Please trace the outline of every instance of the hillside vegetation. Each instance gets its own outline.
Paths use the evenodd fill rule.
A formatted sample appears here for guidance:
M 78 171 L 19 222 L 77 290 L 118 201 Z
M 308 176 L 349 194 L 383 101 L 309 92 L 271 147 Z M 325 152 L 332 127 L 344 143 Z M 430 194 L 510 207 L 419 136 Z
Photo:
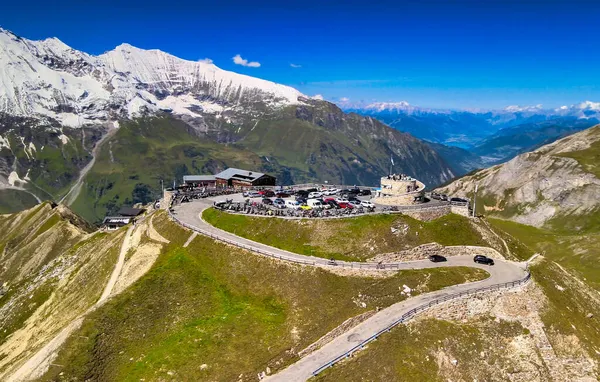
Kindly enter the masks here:
M 171 242 L 163 250 L 150 271 L 129 288 L 90 315 L 62 349 L 53 367 L 42 379 L 127 381 L 177 379 L 182 380 L 256 380 L 256 374 L 269 368 L 272 372 L 295 360 L 299 352 L 348 318 L 388 305 L 406 298 L 401 292 L 403 284 L 413 288 L 415 294 L 438 289 L 448 285 L 485 278 L 486 273 L 476 269 L 455 268 L 400 272 L 388 278 L 344 277 L 320 269 L 287 264 L 245 252 L 201 236 L 196 237 L 187 248 L 181 247 L 191 234 L 161 216 L 153 221 L 156 229 Z
M 208 209 L 202 214 L 205 220 L 216 227 L 246 238 L 282 249 L 306 255 L 343 260 L 364 261 L 378 254 L 399 251 L 434 242 L 447 246 L 458 245 L 489 245 L 469 219 L 455 214 L 450 214 L 429 222 L 423 222 L 402 214 L 383 214 L 362 216 L 343 219 L 321 220 L 290 220 L 273 218 L 251 217 L 223 212 L 213 209 Z
M 123 232 L 108 233 L 91 233 L 91 227 L 80 218 L 63 206 L 54 207 L 47 202 L 30 209 L 13 215 L 0 215 L 0 301 L 0 380 L 11 370 L 44 344 L 64 326 L 92 305 L 99 297 L 115 262 Z

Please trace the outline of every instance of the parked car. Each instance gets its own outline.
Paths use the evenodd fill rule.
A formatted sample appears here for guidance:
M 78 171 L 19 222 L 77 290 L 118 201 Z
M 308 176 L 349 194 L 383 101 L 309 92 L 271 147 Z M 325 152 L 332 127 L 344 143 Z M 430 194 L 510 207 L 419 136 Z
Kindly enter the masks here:
M 243 197 L 249 197 L 250 191 L 243 191 Z
M 274 200 L 273 203 L 274 206 L 281 209 L 286 208 L 286 204 L 284 200 L 280 198 L 278 198 Z
M 450 199 L 451 202 L 466 203 L 469 201 L 467 200 L 462 198 L 454 197 Z
M 266 205 L 273 205 L 273 201 L 269 198 L 263 198 L 262 203 Z
M 305 198 L 308 197 L 309 192 L 305 190 L 297 190 L 295 193 L 296 196 L 303 197 Z
M 319 192 L 310 192 L 308 195 L 308 199 L 322 198 L 323 194 Z
M 490 265 L 494 265 L 494 260 L 490 258 L 483 255 L 476 255 L 474 258 L 474 262 L 477 263 Z
M 313 208 L 308 205 L 306 204 L 301 204 L 300 207 L 300 209 L 305 210 L 310 210 Z
M 369 189 L 362 189 L 364 190 L 360 190 L 359 195 L 364 196 L 368 196 L 372 194 L 371 190 Z
M 275 193 L 271 190 L 262 190 L 258 192 L 263 196 L 267 197 L 271 197 L 275 196 Z
M 286 192 L 279 192 L 274 195 L 278 198 L 285 198 L 290 197 L 290 194 Z
M 316 188 L 310 188 L 306 190 L 307 193 L 316 192 L 318 192 L 318 189 Z
M 331 197 L 327 198 L 324 198 L 323 200 L 324 202 L 335 201 L 335 198 Z
M 324 206 L 321 200 L 317 199 L 308 199 L 307 201 L 307 205 L 314 209 L 323 209 L 324 207 Z
M 339 197 L 334 200 L 339 203 L 342 202 L 348 203 L 347 202 L 349 201 L 347 197 L 343 196 Z
M 305 197 L 296 197 L 296 201 L 300 203 L 301 204 L 305 204 L 307 202 L 307 198 Z
M 360 202 L 360 204 L 361 206 L 367 208 L 374 208 L 376 207 L 373 203 L 369 201 L 364 200 Z
M 332 209 L 339 209 L 340 207 L 338 203 L 334 200 L 332 199 L 328 199 L 330 200 L 326 200 L 325 203 L 330 206 L 331 206 Z
M 297 201 L 292 200 L 289 200 L 285 201 L 285 206 L 288 208 L 295 210 L 297 210 L 301 208 L 301 203 Z
M 259 193 L 255 191 L 251 191 L 248 193 L 248 197 L 252 198 L 256 198 L 261 197 L 263 196 Z
M 429 260 L 433 262 L 443 262 L 447 261 L 446 257 L 440 255 L 436 255 L 434 254 L 429 256 Z
M 361 206 L 361 201 L 360 201 L 356 199 L 354 200 L 349 200 L 348 203 L 354 207 L 356 208 Z
M 352 209 L 354 208 L 351 204 L 346 201 L 338 201 L 338 204 L 340 208 L 347 209 Z

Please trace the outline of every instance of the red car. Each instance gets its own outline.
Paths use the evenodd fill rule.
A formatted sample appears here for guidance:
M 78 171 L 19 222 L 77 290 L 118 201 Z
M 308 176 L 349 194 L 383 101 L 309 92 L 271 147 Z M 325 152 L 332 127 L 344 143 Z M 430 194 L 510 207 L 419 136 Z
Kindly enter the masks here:
M 275 196 L 275 193 L 273 191 L 269 190 L 261 190 L 257 192 L 264 197 L 271 197 Z
M 286 198 L 291 196 L 291 195 L 285 192 L 278 192 L 277 194 L 276 192 L 276 197 L 281 198 Z
M 340 207 L 341 208 L 348 209 L 352 209 L 354 208 L 350 203 L 346 202 L 337 202 Z
M 328 197 L 330 198 L 325 198 L 323 201 L 326 203 L 331 201 L 336 202 L 336 199 L 332 197 Z

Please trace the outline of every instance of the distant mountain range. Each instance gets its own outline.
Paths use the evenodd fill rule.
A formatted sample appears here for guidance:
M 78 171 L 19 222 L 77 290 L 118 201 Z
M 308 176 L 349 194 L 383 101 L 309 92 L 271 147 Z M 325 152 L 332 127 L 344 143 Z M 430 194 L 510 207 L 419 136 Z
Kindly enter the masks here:
M 587 101 L 579 104 L 552 109 L 545 109 L 541 105 L 525 107 L 509 106 L 501 110 L 477 111 L 445 110 L 416 107 L 403 101 L 394 103 L 381 102 L 368 104 L 340 102 L 340 106 L 346 111 L 373 117 L 401 131 L 407 132 L 419 138 L 436 143 L 464 148 L 482 157 L 482 163 L 497 163 L 510 159 L 519 153 L 535 149 L 538 145 L 550 142 L 567 134 L 585 129 L 600 122 L 600 103 Z

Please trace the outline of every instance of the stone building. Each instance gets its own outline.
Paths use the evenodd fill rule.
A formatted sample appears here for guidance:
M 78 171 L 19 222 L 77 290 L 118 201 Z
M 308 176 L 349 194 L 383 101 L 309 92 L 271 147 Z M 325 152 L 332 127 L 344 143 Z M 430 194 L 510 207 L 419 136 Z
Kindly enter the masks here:
M 374 202 L 385 205 L 393 206 L 397 206 L 417 204 L 423 201 L 425 185 L 418 180 L 404 174 L 395 174 L 381 178 L 381 188 L 377 193 Z

